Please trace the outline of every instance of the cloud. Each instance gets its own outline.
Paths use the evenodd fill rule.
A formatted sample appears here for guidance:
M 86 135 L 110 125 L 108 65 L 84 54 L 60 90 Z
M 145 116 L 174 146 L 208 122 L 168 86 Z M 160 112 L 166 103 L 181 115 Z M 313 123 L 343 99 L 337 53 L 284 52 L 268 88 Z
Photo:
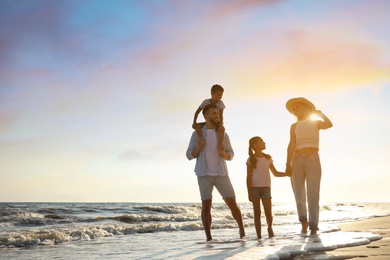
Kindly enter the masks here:
M 256 8 L 257 10 L 261 9 L 266 8 L 269 6 L 277 4 L 281 2 L 285 2 L 285 0 L 248 0 L 236 1 L 232 0 L 234 1 L 229 1 L 219 2 L 222 4 L 216 8 L 213 12 L 212 18 L 213 17 L 217 19 L 218 19 L 218 16 L 229 16 L 239 14 L 243 12 L 243 11 L 247 11 Z M 217 17 L 215 17 L 214 13 L 215 13 Z
M 145 160 L 151 155 L 148 155 L 137 150 L 128 150 L 123 152 L 118 156 L 119 160 L 123 161 L 132 162 L 137 162 L 141 160 Z
M 378 82 L 390 80 L 390 66 L 382 63 L 380 46 L 364 42 L 352 41 L 339 37 L 331 42 L 328 41 L 337 35 L 325 35 L 321 33 L 300 31 L 298 41 L 294 31 L 292 39 L 288 39 L 289 35 L 287 33 L 287 39 L 280 39 L 283 43 L 282 49 L 287 50 L 282 57 L 276 53 L 271 53 L 265 62 L 269 69 L 265 68 L 262 75 L 258 79 L 262 85 L 267 85 L 283 89 L 307 89 L 312 88 L 326 90 L 335 90 L 359 86 Z
M 145 48 L 141 49 L 137 49 L 137 53 L 128 53 L 136 60 L 132 60 L 137 64 L 142 64 L 151 68 L 161 68 L 179 59 L 182 64 L 174 63 L 174 66 L 188 67 L 194 55 L 199 59 L 207 60 L 208 54 L 204 52 L 211 52 L 217 48 L 222 44 L 225 44 L 224 39 L 239 29 L 241 24 L 246 21 L 248 16 L 255 11 L 258 11 L 280 1 L 274 0 L 270 0 L 258 1 L 248 0 L 246 1 L 235 1 L 211 2 L 206 5 L 190 2 L 167 2 L 156 11 L 156 6 L 148 6 L 156 21 L 159 21 L 148 26 L 142 39 L 146 41 Z
M 227 86 L 238 86 L 233 94 L 238 96 L 250 98 L 254 94 L 277 95 L 281 93 L 294 92 L 312 93 L 314 91 L 337 91 L 388 82 L 390 78 L 389 62 L 384 62 L 384 56 L 389 55 L 385 46 L 389 44 L 388 39 L 371 39 L 369 28 L 361 29 L 362 22 L 355 17 L 361 14 L 363 3 L 351 10 L 342 7 L 340 12 L 323 12 L 321 18 L 304 21 L 279 9 L 266 25 L 255 18 L 264 6 L 256 6 L 256 1 L 245 1 L 241 2 L 232 2 L 219 9 L 212 5 L 209 12 L 191 12 L 186 5 L 180 7 L 181 13 L 168 18 L 163 24 L 158 24 L 152 32 L 158 44 L 149 46 L 140 52 L 132 64 L 140 64 L 139 70 L 146 66 L 152 76 L 159 79 L 161 88 L 156 87 L 157 91 L 173 93 L 174 90 L 186 85 L 191 88 L 202 86 L 206 89 L 219 78 Z M 376 30 L 385 32 L 385 26 L 378 23 Z M 370 13 L 364 23 L 373 26 Z M 250 17 L 260 25 L 251 24 Z M 214 13 L 221 9 L 220 17 Z M 347 19 L 342 15 L 348 10 Z M 184 102 L 180 98 L 173 102 Z M 185 16 L 185 23 L 179 21 Z M 180 67 L 180 75 L 175 73 Z M 235 12 L 223 11 L 224 10 L 236 10 Z M 244 16 L 236 15 L 245 12 Z

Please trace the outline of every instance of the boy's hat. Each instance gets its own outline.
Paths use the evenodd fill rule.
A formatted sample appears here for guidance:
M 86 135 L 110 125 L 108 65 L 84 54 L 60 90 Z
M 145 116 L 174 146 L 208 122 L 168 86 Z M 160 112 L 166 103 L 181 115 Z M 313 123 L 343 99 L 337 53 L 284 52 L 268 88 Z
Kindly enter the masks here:
M 301 103 L 305 105 L 311 110 L 314 112 L 316 109 L 315 105 L 305 98 L 301 97 L 296 97 L 298 98 L 293 98 L 289 100 L 286 102 L 286 106 L 287 110 L 291 113 L 293 113 L 293 107 L 295 103 Z

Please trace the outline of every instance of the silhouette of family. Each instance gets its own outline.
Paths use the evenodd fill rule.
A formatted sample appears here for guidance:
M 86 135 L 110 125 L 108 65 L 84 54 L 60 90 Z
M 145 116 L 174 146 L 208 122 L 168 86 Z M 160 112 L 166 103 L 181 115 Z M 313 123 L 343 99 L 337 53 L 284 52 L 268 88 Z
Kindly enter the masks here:
M 248 200 L 253 203 L 254 221 L 257 237 L 261 240 L 261 212 L 260 203 L 262 203 L 266 219 L 268 236 L 274 237 L 272 226 L 273 218 L 272 211 L 271 182 L 270 171 L 276 177 L 290 177 L 299 220 L 302 226 L 301 233 L 307 233 L 309 227 L 311 236 L 317 234 L 319 218 L 319 207 L 321 172 L 321 165 L 319 155 L 319 130 L 331 128 L 333 124 L 326 115 L 316 108 L 314 104 L 304 97 L 291 98 L 286 103 L 287 110 L 296 117 L 297 121 L 290 126 L 290 139 L 287 149 L 287 157 L 285 173 L 276 170 L 271 156 L 263 152 L 266 148 L 266 144 L 261 137 L 256 136 L 249 139 L 248 158 L 246 162 L 247 170 L 247 182 Z M 207 241 L 212 241 L 211 229 L 212 219 L 211 213 L 212 203 L 212 192 L 215 187 L 229 208 L 239 227 L 239 238 L 245 238 L 245 232 L 240 209 L 236 202 L 234 189 L 229 177 L 226 160 L 233 160 L 234 153 L 229 136 L 225 131 L 223 120 L 223 112 L 225 108 L 222 98 L 224 91 L 223 87 L 219 85 L 213 85 L 211 89 L 211 98 L 204 100 L 195 112 L 192 127 L 194 129 L 186 153 L 188 160 L 196 159 L 195 168 L 202 204 L 201 217 Z M 205 122 L 196 123 L 200 112 L 202 112 Z M 317 120 L 311 119 L 311 115 L 316 115 L 321 119 Z

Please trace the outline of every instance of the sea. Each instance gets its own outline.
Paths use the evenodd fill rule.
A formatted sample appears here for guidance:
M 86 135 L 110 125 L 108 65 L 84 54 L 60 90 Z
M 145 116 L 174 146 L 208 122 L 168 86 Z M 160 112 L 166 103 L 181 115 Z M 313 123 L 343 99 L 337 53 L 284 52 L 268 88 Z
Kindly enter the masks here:
M 342 247 L 366 244 L 383 238 L 379 235 L 365 232 L 342 232 L 338 225 L 342 223 L 385 216 L 390 216 L 390 203 L 327 203 L 321 205 L 319 234 L 312 236 L 300 233 L 300 228 L 294 204 L 288 203 L 273 203 L 274 228 L 275 238 L 268 238 L 265 219 L 262 215 L 262 239 L 257 239 L 253 221 L 253 209 L 251 203 L 239 203 L 242 213 L 247 237 L 240 239 L 237 225 L 228 208 L 222 203 L 214 203 L 212 210 L 212 241 L 207 243 L 201 221 L 201 203 L 0 203 L 0 259 L 291 259 L 308 255 L 313 252 L 332 250 Z

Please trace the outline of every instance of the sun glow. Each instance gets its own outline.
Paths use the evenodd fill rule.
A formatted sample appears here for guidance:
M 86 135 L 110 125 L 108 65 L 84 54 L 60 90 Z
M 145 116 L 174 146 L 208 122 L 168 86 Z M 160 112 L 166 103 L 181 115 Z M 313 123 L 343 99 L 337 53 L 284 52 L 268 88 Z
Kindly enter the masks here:
M 311 114 L 313 115 L 310 115 L 310 120 L 316 121 L 321 120 L 322 120 L 322 118 L 315 114 Z

